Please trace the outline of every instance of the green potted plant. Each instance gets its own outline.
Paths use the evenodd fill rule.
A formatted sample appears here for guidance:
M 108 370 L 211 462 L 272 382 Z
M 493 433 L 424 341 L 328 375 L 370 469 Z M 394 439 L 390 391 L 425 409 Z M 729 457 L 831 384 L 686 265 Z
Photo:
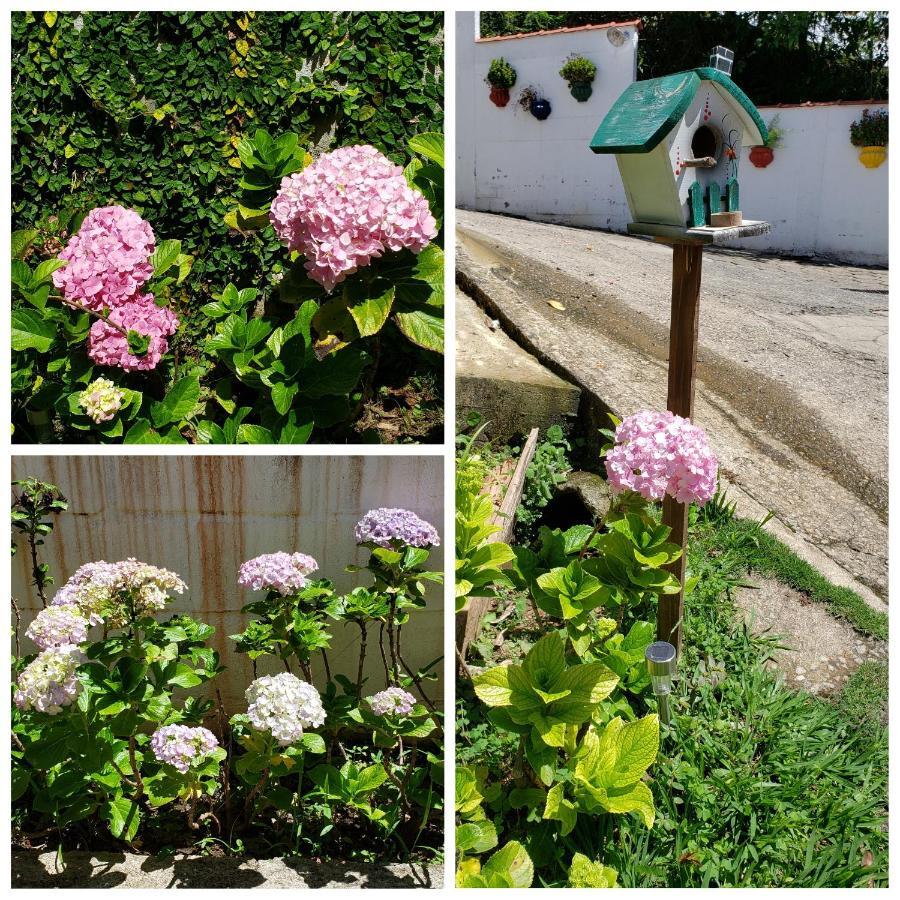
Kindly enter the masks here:
M 517 101 L 521 108 L 529 112 L 537 119 L 542 121 L 548 118 L 551 113 L 551 103 L 545 98 L 543 98 L 537 89 L 530 85 L 521 91 Z
M 773 161 L 774 155 L 773 151 L 782 145 L 784 131 L 778 126 L 779 116 L 777 115 L 767 124 L 767 138 L 763 144 L 752 147 L 749 154 L 749 160 L 755 167 L 765 168 Z
M 485 81 L 491 86 L 490 99 L 495 105 L 502 108 L 508 104 L 510 97 L 510 88 L 515 84 L 517 75 L 516 71 L 503 57 L 492 59 Z
M 596 75 L 597 67 L 592 61 L 573 53 L 566 60 L 559 73 L 562 78 L 568 82 L 571 94 L 579 102 L 586 102 L 592 94 L 592 83 Z
M 852 145 L 860 148 L 859 159 L 866 168 L 876 168 L 884 162 L 886 157 L 886 148 L 888 141 L 888 110 L 881 110 L 871 113 L 868 109 L 864 109 L 861 118 L 853 122 L 850 127 L 850 139 Z

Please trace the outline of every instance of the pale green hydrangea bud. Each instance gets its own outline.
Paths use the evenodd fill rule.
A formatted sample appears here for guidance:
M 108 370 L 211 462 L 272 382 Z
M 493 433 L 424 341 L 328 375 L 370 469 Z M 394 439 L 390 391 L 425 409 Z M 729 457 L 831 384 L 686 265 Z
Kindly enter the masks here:
M 101 377 L 94 380 L 81 394 L 78 402 L 85 412 L 94 422 L 98 424 L 111 420 L 120 409 L 125 395 L 123 391 L 115 386 L 113 382 L 108 379 Z

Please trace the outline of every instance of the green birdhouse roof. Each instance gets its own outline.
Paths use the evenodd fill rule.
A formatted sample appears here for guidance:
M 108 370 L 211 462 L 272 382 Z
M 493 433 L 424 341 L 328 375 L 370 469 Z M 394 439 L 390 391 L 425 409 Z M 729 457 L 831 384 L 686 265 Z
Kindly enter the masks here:
M 692 70 L 654 79 L 634 82 L 626 88 L 604 118 L 589 145 L 595 153 L 646 153 L 651 151 L 678 123 L 692 102 L 702 82 L 713 82 L 733 101 L 736 111 L 745 127 L 750 132 L 749 143 L 763 144 L 767 136 L 767 129 L 757 109 L 742 90 L 723 72 L 707 67 Z

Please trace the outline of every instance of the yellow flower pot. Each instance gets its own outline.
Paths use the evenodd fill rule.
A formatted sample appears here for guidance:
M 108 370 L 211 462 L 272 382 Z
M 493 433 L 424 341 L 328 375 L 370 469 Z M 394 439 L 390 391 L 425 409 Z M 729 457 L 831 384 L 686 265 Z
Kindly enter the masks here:
M 859 159 L 864 166 L 871 169 L 879 167 L 886 160 L 886 147 L 882 146 L 865 146 L 860 149 L 859 154 Z

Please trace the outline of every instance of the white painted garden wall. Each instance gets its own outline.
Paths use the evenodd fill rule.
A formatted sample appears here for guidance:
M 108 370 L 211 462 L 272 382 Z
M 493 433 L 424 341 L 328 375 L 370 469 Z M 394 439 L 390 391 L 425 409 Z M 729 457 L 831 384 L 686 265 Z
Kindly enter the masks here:
M 636 75 L 637 26 L 620 26 L 617 31 L 625 38 L 619 47 L 609 40 L 610 29 L 598 27 L 572 29 L 536 36 L 475 40 L 476 13 L 457 14 L 457 202 L 462 207 L 522 216 L 546 221 L 623 230 L 628 220 L 627 203 L 613 156 L 595 156 L 587 146 L 602 117 Z M 582 104 L 576 101 L 558 72 L 568 55 L 575 52 L 591 60 L 598 67 L 591 98 Z M 508 106 L 498 109 L 490 100 L 485 77 L 492 59 L 503 56 L 519 73 Z M 552 115 L 542 123 L 515 103 L 520 89 L 533 84 L 552 104 Z
M 173 570 L 187 582 L 189 590 L 171 604 L 172 611 L 185 612 L 217 629 L 212 644 L 229 670 L 218 679 L 226 704 L 233 710 L 242 709 L 243 691 L 253 677 L 247 657 L 234 653 L 228 636 L 244 629 L 248 618 L 239 612 L 243 604 L 263 595 L 245 590 L 236 583 L 239 564 L 258 554 L 280 550 L 307 552 L 319 562 L 319 576 L 331 579 L 340 592 L 366 583 L 364 575 L 344 572 L 347 563 L 364 564 L 368 552 L 355 546 L 354 525 L 368 509 L 379 506 L 407 507 L 435 525 L 446 545 L 443 526 L 443 463 L 439 457 L 383 456 L 358 457 L 178 456 L 115 456 L 21 457 L 12 458 L 13 479 L 34 476 L 58 485 L 69 501 L 69 510 L 59 516 L 43 551 L 56 582 L 49 595 L 84 562 L 135 558 Z M 439 585 L 430 590 L 428 608 L 414 614 L 404 632 L 404 654 L 411 666 L 422 666 L 443 654 L 443 601 Z M 12 567 L 12 591 L 23 613 L 22 632 L 41 605 L 31 583 L 27 542 L 20 536 Z M 336 625 L 329 660 L 333 671 L 356 672 L 359 629 Z M 366 672 L 380 688 L 383 675 L 377 645 L 370 638 Z M 432 554 L 432 568 L 443 570 L 443 547 Z M 432 697 L 442 697 L 441 684 L 432 683 Z M 23 640 L 23 652 L 35 652 L 29 641 Z M 278 668 L 260 666 L 260 673 Z
M 764 169 L 757 169 L 744 157 L 740 166 L 741 205 L 745 218 L 766 220 L 773 226 L 769 235 L 740 241 L 741 247 L 803 256 L 814 255 L 857 263 L 886 266 L 888 261 L 888 160 L 876 169 L 866 169 L 858 160 L 858 149 L 849 143 L 849 125 L 861 116 L 863 109 L 887 109 L 886 105 L 841 103 L 792 107 L 759 107 L 767 124 L 777 114 L 784 133 L 783 147 L 775 150 L 773 162 Z
M 587 148 L 594 131 L 619 94 L 635 77 L 639 32 L 636 26 L 618 26 L 628 39 L 618 48 L 608 40 L 609 28 L 581 28 L 521 37 L 476 40 L 477 13 L 457 14 L 457 204 L 464 208 L 522 216 L 530 219 L 624 232 L 630 216 L 613 156 L 595 155 Z M 746 157 L 750 148 L 743 148 L 739 176 L 744 217 L 769 221 L 773 227 L 771 234 L 737 243 L 742 248 L 804 256 L 815 255 L 853 263 L 888 265 L 888 163 L 872 170 L 864 168 L 849 141 L 849 125 L 867 106 L 874 111 L 887 105 L 842 103 L 759 109 L 766 123 L 778 113 L 785 140 L 769 168 L 757 170 Z M 577 104 L 557 71 L 572 51 L 588 57 L 599 66 L 591 99 Z M 509 105 L 500 110 L 490 102 L 484 78 L 492 58 L 503 56 L 517 69 L 518 79 Z M 519 90 L 529 84 L 540 87 L 552 104 L 552 115 L 542 123 L 513 103 Z

